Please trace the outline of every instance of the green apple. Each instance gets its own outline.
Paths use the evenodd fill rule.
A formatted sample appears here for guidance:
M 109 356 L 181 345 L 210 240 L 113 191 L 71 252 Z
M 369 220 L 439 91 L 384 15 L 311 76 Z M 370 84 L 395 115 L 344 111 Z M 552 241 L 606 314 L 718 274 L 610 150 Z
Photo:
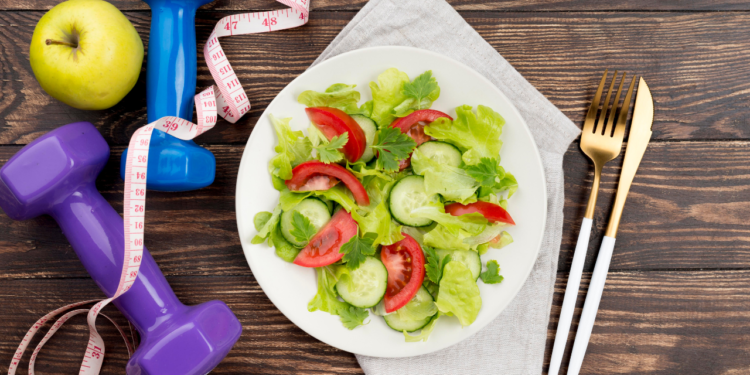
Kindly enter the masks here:
M 141 70 L 144 51 L 143 43 L 133 25 L 118 9 L 108 2 L 100 0 L 69 0 L 55 6 L 41 18 L 34 31 L 30 47 L 30 62 L 34 73 L 42 88 L 53 97 L 75 108 L 91 110 L 105 109 L 114 106 L 133 88 L 137 81 Z

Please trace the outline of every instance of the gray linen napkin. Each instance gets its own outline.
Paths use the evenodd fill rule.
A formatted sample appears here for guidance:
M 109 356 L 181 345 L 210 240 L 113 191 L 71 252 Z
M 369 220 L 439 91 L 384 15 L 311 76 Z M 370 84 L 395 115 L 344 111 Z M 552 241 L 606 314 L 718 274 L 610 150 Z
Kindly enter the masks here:
M 314 65 L 336 55 L 359 48 L 390 45 L 411 46 L 440 53 L 466 64 L 491 81 L 514 103 L 527 123 L 540 150 L 546 176 L 548 199 L 548 215 L 542 247 L 532 272 L 518 295 L 496 320 L 472 337 L 456 345 L 438 352 L 418 357 L 395 359 L 378 358 L 356 355 L 365 373 L 373 375 L 422 374 L 537 374 L 542 372 L 547 329 L 556 275 L 558 256 L 562 233 L 564 196 L 562 160 L 568 146 L 581 132 L 576 126 L 527 81 L 444 0 L 371 0 L 340 33 L 313 64 Z

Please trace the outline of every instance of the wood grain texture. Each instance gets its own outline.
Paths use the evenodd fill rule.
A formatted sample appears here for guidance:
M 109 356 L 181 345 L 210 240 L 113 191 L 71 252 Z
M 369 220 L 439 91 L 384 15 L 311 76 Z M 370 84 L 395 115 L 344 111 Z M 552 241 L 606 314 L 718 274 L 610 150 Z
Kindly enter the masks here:
M 181 301 L 189 306 L 220 298 L 231 308 L 243 326 L 242 335 L 229 354 L 211 374 L 362 374 L 354 355 L 333 348 L 304 333 L 278 311 L 251 276 L 240 277 L 169 277 L 168 281 Z M 91 279 L 66 279 L 62 280 L 22 280 L 4 281 L 0 283 L 0 294 L 3 298 L 3 307 L 0 311 L 0 318 L 3 322 L 0 329 L 0 371 L 7 372 L 7 366 L 18 344 L 28 329 L 39 317 L 56 308 L 72 302 L 104 297 Z M 76 317 L 48 342 L 40 355 L 35 368 L 40 374 L 67 374 L 76 373 L 84 352 L 88 333 L 84 317 Z M 128 359 L 124 344 L 114 328 L 101 318 L 98 326 L 104 338 L 107 351 L 102 374 L 122 374 Z M 127 329 L 127 322 L 116 309 L 109 307 L 104 311 Z M 25 373 L 30 352 L 41 337 L 36 337 L 23 360 L 23 364 L 18 373 Z
M 750 271 L 629 272 L 610 272 L 583 368 L 581 374 L 742 374 L 750 365 L 750 339 L 750 295 L 747 291 Z M 351 374 L 361 373 L 353 356 L 329 347 L 306 334 L 286 319 L 270 302 L 252 277 L 235 276 L 231 277 L 168 277 L 169 281 L 179 298 L 186 304 L 198 304 L 218 297 L 230 306 L 244 326 L 243 335 L 225 360 L 211 373 L 222 374 L 259 374 L 318 373 Z M 4 322 L 0 337 L 0 371 L 4 370 L 19 340 L 34 321 L 49 310 L 66 303 L 99 296 L 100 292 L 90 279 L 64 279 L 60 280 L 13 280 L 0 283 L 0 291 L 6 307 L 0 311 L 0 317 Z M 84 318 L 75 320 L 50 342 L 40 357 L 37 369 L 43 374 L 67 374 L 75 371 L 79 363 L 86 337 Z M 103 374 L 119 374 L 126 361 L 126 353 L 113 328 L 100 323 L 108 348 Z M 548 332 L 546 368 L 568 274 L 560 273 L 557 278 L 556 289 Z M 587 272 L 584 277 L 576 313 L 580 313 L 590 276 Z M 566 367 L 576 326 L 574 325 L 564 363 Z M 70 343 L 82 343 L 80 348 L 73 347 Z M 124 320 L 115 312 L 119 322 L 125 324 Z
M 718 375 L 747 374 L 750 367 L 750 339 L 750 292 L 750 271 L 663 272 L 628 272 L 609 272 L 581 374 L 687 374 Z M 557 325 L 567 280 L 567 273 L 558 273 L 550 319 L 544 368 L 548 368 Z M 591 274 L 585 272 L 560 374 L 566 372 L 580 315 Z
M 542 11 L 709 11 L 750 10 L 750 5 L 741 0 L 723 0 L 719 1 L 705 0 L 677 1 L 660 1 L 638 0 L 607 2 L 592 0 L 447 0 L 456 9 L 462 11 L 525 11 L 529 12 Z M 285 8 L 285 6 L 272 0 L 217 0 L 202 7 L 201 10 L 223 10 L 244 11 L 278 9 Z M 335 11 L 358 11 L 366 4 L 368 0 L 311 0 L 311 10 L 316 11 L 328 10 Z M 0 0 L 0 10 L 42 10 L 51 9 L 58 1 L 40 0 Z M 113 0 L 109 1 L 122 10 L 145 10 L 150 9 L 145 2 L 138 0 Z
M 750 224 L 748 220 L 750 207 L 750 169 L 747 162 L 750 158 L 750 143 L 745 141 L 728 142 L 651 142 L 640 165 L 626 202 L 610 269 L 692 269 L 747 268 L 750 264 Z M 564 223 L 559 270 L 569 270 L 581 223 L 593 180 L 593 166 L 574 141 L 564 159 L 565 181 L 565 196 Z M 620 156 L 606 165 L 602 175 L 602 180 L 585 269 L 592 270 L 610 216 L 626 146 L 624 144 Z
M 620 69 L 646 77 L 656 102 L 654 139 L 669 140 L 750 139 L 750 109 L 747 105 L 750 91 L 750 67 L 745 62 L 750 59 L 750 14 L 741 12 L 705 13 L 537 13 L 462 12 L 467 21 L 537 88 L 575 122 L 580 122 L 593 95 L 598 78 L 605 68 Z M 28 45 L 34 26 L 43 12 L 0 12 L 1 45 L 0 62 L 2 77 L 0 84 L 0 144 L 24 144 L 59 125 L 78 120 L 86 120 L 94 123 L 111 144 L 125 144 L 134 130 L 145 122 L 145 68 L 136 87 L 121 103 L 106 111 L 79 111 L 59 102 L 46 95 L 35 80 L 28 61 Z M 201 138 L 206 143 L 244 144 L 260 114 L 283 87 L 304 71 L 353 16 L 353 12 L 317 12 L 308 26 L 279 32 L 222 39 L 222 44 L 247 92 L 253 106 L 249 115 L 232 125 L 222 121 L 216 129 Z M 197 21 L 198 44 L 203 44 L 217 20 L 230 13 L 216 12 L 201 12 Z M 148 12 L 127 12 L 147 44 L 150 18 Z M 208 87 L 212 82 L 201 53 L 198 60 L 198 88 Z
M 611 267 L 616 270 L 750 268 L 750 224 L 747 220 L 750 200 L 750 141 L 732 142 L 654 142 L 647 150 L 627 202 Z M 184 193 L 149 192 L 146 244 L 166 275 L 250 275 L 237 235 L 235 216 L 235 184 L 243 146 L 208 146 L 217 157 L 217 179 L 209 188 Z M 0 213 L 0 278 L 34 278 L 87 277 L 85 271 L 55 222 L 48 216 L 21 222 L 13 221 Z M 564 163 L 566 187 L 565 218 L 559 270 L 568 271 L 593 174 L 589 162 L 574 143 L 566 155 Z M 609 164 L 605 170 L 585 270 L 592 270 L 613 200 L 622 158 Z M 117 146 L 97 183 L 99 189 L 116 210 L 121 211 L 122 181 L 119 176 L 119 158 L 123 148 Z M 21 146 L 0 146 L 0 164 L 4 163 Z

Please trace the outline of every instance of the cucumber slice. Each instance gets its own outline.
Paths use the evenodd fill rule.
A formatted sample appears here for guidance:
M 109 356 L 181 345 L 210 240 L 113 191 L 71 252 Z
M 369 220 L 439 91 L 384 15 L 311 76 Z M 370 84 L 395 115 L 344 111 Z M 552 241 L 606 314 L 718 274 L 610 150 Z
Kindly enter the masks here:
M 326 224 L 331 218 L 331 214 L 327 205 L 320 200 L 315 198 L 306 198 L 291 210 L 282 213 L 280 222 L 281 226 L 281 233 L 285 239 L 297 247 L 303 247 L 308 243 L 299 241 L 290 233 L 294 229 L 292 222 L 294 212 L 298 212 L 310 220 L 311 224 L 318 230 Z
M 336 287 L 338 293 L 343 300 L 354 306 L 362 308 L 369 308 L 375 306 L 381 301 L 385 294 L 387 286 L 387 278 L 388 274 L 386 268 L 380 260 L 374 257 L 368 256 L 366 259 L 356 270 L 350 271 L 350 277 L 343 277 L 337 282 Z
M 470 250 L 452 250 L 436 249 L 436 253 L 441 260 L 447 255 L 450 255 L 452 261 L 456 261 L 464 264 L 471 272 L 475 280 L 478 279 L 482 270 L 482 265 L 480 257 L 476 251 Z
M 366 138 L 366 149 L 364 153 L 358 161 L 362 161 L 366 163 L 370 161 L 374 156 L 374 152 L 371 147 L 374 141 L 375 134 L 377 130 L 374 121 L 367 117 L 362 115 L 350 115 L 360 126 L 363 130 L 365 134 Z
M 430 316 L 420 320 L 402 319 L 398 312 L 394 312 L 384 316 L 384 318 L 389 327 L 400 332 L 404 331 L 411 332 L 421 329 L 427 325 L 437 314 Z M 415 302 L 419 303 L 429 301 L 434 301 L 432 295 L 422 286 L 410 302 L 401 309 L 409 308 L 409 305 Z
M 446 164 L 453 167 L 459 167 L 462 161 L 462 154 L 458 148 L 451 144 L 439 141 L 430 141 L 422 144 L 417 149 L 425 156 L 440 164 Z M 412 164 L 413 170 L 415 174 L 423 175 L 424 171 L 420 169 L 417 165 Z
M 416 218 L 411 215 L 412 211 L 439 199 L 438 194 L 428 195 L 424 187 L 424 177 L 413 175 L 402 178 L 394 185 L 391 191 L 389 199 L 389 207 L 392 215 L 396 220 L 402 224 L 415 227 L 429 226 L 433 221 L 426 218 Z

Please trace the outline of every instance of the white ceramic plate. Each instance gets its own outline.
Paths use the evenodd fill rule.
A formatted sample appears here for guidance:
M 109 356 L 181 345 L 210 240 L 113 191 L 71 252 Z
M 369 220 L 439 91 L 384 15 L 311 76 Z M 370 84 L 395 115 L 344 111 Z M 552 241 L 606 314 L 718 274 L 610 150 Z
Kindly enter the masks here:
M 540 247 L 546 218 L 546 190 L 540 155 L 525 122 L 507 97 L 486 79 L 466 66 L 442 55 L 419 49 L 403 47 L 376 47 L 349 52 L 330 59 L 308 70 L 290 83 L 270 104 L 259 120 L 248 141 L 242 158 L 237 182 L 236 205 L 238 228 L 243 249 L 254 276 L 268 297 L 285 316 L 310 335 L 332 346 L 353 353 L 379 357 L 405 357 L 425 354 L 451 346 L 471 336 L 496 318 L 518 293 L 533 267 Z M 275 153 L 272 148 L 278 143 L 267 114 L 281 118 L 292 117 L 291 125 L 294 130 L 305 130 L 309 124 L 302 105 L 295 100 L 303 90 L 323 91 L 330 85 L 336 83 L 356 84 L 362 95 L 362 102 L 371 98 L 368 84 L 389 67 L 395 67 L 407 73 L 412 78 L 431 69 L 441 88 L 441 96 L 431 107 L 454 116 L 456 106 L 467 104 L 475 107 L 479 104 L 491 107 L 506 119 L 502 137 L 504 144 L 501 153 L 502 165 L 516 176 L 520 189 L 509 201 L 508 209 L 517 224 L 508 230 L 516 242 L 500 250 L 491 250 L 482 257 L 484 262 L 493 258 L 499 262 L 504 281 L 496 286 L 479 283 L 483 304 L 475 323 L 463 329 L 455 317 L 442 317 L 427 342 L 405 343 L 402 333 L 391 330 L 381 317 L 370 315 L 370 323 L 350 331 L 344 328 L 337 317 L 324 312 L 308 312 L 307 305 L 316 293 L 316 272 L 279 259 L 267 244 L 254 245 L 249 242 L 256 233 L 252 219 L 258 211 L 272 211 L 278 202 L 279 193 L 273 188 L 267 165 Z

